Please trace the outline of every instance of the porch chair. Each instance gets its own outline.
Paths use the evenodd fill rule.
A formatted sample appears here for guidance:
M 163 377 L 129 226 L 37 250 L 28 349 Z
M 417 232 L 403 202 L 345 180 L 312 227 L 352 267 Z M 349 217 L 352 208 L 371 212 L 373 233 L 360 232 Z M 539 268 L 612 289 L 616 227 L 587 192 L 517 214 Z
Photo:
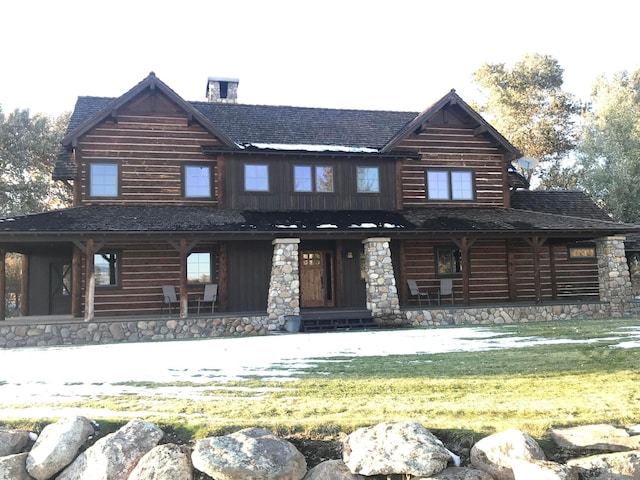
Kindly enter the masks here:
M 165 306 L 168 307 L 169 313 L 172 314 L 172 307 L 175 305 L 179 311 L 180 307 L 175 288 L 173 285 L 163 285 L 162 288 L 163 295 L 163 299 L 162 312 Z
M 441 278 L 440 281 L 440 285 L 438 293 L 438 303 L 440 306 L 442 297 L 450 296 L 452 306 L 454 303 L 454 298 L 453 283 L 451 278 Z
M 197 299 L 197 313 L 200 314 L 200 307 L 202 303 L 211 303 L 211 311 L 213 314 L 216 300 L 217 300 L 217 296 L 218 284 L 206 284 L 205 287 L 203 297 Z
M 431 304 L 429 295 L 428 291 L 421 291 L 418 287 L 416 281 L 409 279 L 407 282 L 410 292 L 411 296 L 417 296 L 420 307 L 421 305 L 422 298 L 426 298 L 429 305 Z

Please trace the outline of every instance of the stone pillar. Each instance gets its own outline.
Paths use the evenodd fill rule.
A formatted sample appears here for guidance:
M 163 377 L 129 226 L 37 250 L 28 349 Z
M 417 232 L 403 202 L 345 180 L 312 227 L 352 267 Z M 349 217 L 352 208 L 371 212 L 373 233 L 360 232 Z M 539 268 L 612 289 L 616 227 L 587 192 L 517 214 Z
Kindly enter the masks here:
M 367 298 L 367 308 L 378 322 L 382 324 L 396 324 L 405 323 L 401 312 L 391 256 L 390 243 L 390 238 L 368 238 L 364 242 L 366 294 Z
M 604 237 L 596 239 L 596 247 L 599 278 L 599 293 L 601 301 L 609 303 L 612 317 L 620 317 L 624 315 L 625 311 L 625 307 L 632 299 L 633 294 L 629 271 L 625 253 L 624 237 Z
M 275 330 L 283 328 L 285 323 L 284 315 L 300 315 L 300 286 L 299 263 L 299 247 L 300 239 L 295 238 L 273 239 L 274 247 L 267 308 L 268 322 L 268 330 Z

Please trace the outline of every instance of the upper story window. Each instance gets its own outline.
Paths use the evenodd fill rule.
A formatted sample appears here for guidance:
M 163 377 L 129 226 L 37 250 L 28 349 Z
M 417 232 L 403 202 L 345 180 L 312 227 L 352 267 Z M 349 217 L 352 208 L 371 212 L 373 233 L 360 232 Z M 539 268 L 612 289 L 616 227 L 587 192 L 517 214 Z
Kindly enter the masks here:
M 211 167 L 207 165 L 186 165 L 184 168 L 183 184 L 184 190 L 184 196 L 188 198 L 211 198 L 212 194 Z
M 268 166 L 263 164 L 245 164 L 244 169 L 244 179 L 245 191 L 269 192 L 269 177 Z
M 357 192 L 362 193 L 380 193 L 379 178 L 379 167 L 357 167 L 356 172 L 357 188 Z
M 119 251 L 105 251 L 94 254 L 94 261 L 95 283 L 96 287 L 113 286 L 117 286 L 120 284 L 121 254 Z
M 119 193 L 119 166 L 118 162 L 96 162 L 88 164 L 88 175 L 89 197 L 117 197 Z
M 191 252 L 187 258 L 187 283 L 210 283 L 212 275 L 212 254 L 209 252 Z
M 294 192 L 320 192 L 329 193 L 334 191 L 334 179 L 332 166 L 317 166 L 299 165 L 294 167 Z
M 474 200 L 475 196 L 474 179 L 474 175 L 472 171 L 466 170 L 427 170 L 426 174 L 427 192 L 427 196 L 428 200 L 445 200 L 468 201 Z

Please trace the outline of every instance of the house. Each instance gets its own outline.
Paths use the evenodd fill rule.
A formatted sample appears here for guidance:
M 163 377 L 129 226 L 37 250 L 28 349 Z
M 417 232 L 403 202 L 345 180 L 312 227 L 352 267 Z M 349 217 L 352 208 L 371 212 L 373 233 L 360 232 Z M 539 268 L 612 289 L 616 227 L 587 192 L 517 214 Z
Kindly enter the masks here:
M 284 316 L 315 309 L 367 309 L 379 323 L 407 323 L 408 312 L 434 309 L 441 279 L 451 279 L 454 294 L 446 301 L 465 312 L 504 305 L 580 304 L 610 315 L 622 315 L 631 296 L 622 234 L 639 231 L 636 226 L 613 222 L 581 192 L 535 192 L 511 166 L 521 153 L 452 90 L 423 112 L 391 112 L 238 104 L 238 79 L 209 78 L 206 102 L 187 102 L 152 73 L 119 98 L 79 97 L 54 172 L 54 179 L 73 185 L 73 208 L 0 220 L 0 250 L 24 254 L 23 315 L 67 314 L 90 321 L 97 317 L 159 314 L 163 309 L 162 285 L 175 285 L 181 297 L 180 317 L 188 317 L 191 301 L 201 296 L 206 283 L 218 284 L 217 311 L 264 313 L 266 330 L 282 325 Z M 406 282 L 413 279 L 429 296 L 430 305 L 411 295 Z

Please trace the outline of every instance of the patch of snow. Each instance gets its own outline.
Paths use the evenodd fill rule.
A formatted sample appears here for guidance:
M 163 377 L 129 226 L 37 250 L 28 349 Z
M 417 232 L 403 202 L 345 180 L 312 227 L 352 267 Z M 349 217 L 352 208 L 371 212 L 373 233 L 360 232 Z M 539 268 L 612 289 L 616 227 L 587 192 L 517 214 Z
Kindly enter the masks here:
M 333 229 L 338 228 L 337 225 L 331 224 L 321 224 L 316 227 L 320 229 L 335 228 Z
M 391 229 L 399 228 L 399 226 L 394 224 L 386 223 L 384 223 L 383 226 L 384 228 Z
M 337 145 L 298 144 L 259 143 L 247 143 L 242 145 L 243 147 L 247 148 L 251 147 L 259 149 L 274 150 L 301 151 L 324 152 L 334 152 L 357 153 L 378 153 L 380 150 L 366 147 L 352 147 Z
M 373 223 L 365 223 L 367 222 L 359 224 L 353 224 L 348 227 L 350 228 L 377 228 L 378 226 L 377 224 Z
M 294 229 L 298 228 L 297 225 L 289 225 L 280 224 L 276 225 L 276 228 L 287 229 Z

